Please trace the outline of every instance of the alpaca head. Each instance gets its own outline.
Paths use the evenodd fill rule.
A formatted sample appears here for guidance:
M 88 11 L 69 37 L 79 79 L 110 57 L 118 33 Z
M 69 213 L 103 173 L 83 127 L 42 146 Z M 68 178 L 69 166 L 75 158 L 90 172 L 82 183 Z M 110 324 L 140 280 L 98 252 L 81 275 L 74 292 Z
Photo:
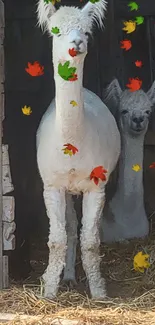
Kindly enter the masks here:
M 101 29 L 103 26 L 103 20 L 104 14 L 106 7 L 106 0 L 99 0 L 94 3 L 90 2 L 90 1 L 81 9 L 74 7 L 61 6 L 57 11 L 53 4 L 52 4 L 50 0 L 39 0 L 38 7 L 38 21 L 40 26 L 46 30 L 47 30 L 51 37 L 53 35 L 53 56 L 59 60 L 67 60 L 74 59 L 74 54 L 72 57 L 69 53 L 69 49 L 75 49 L 77 56 L 75 57 L 84 58 L 87 52 L 88 34 L 92 32 L 93 23 L 96 21 Z
M 128 134 L 129 136 L 136 137 L 146 133 L 148 127 L 149 119 L 152 111 L 152 107 L 155 103 L 155 80 L 147 94 L 142 90 L 137 90 L 139 91 L 132 92 L 128 90 L 122 91 L 117 79 L 114 79 L 108 87 L 106 91 L 105 101 L 108 107 L 111 105 L 117 107 L 119 111 L 119 126 L 122 134 Z

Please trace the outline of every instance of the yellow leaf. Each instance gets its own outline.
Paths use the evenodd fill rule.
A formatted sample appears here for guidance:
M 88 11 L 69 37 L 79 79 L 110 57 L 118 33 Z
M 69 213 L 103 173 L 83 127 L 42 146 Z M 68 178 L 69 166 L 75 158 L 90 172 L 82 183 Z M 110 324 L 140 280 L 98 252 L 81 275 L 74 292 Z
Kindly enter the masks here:
M 137 271 L 143 273 L 144 273 L 144 270 L 150 267 L 150 263 L 148 262 L 149 256 L 148 254 L 143 254 L 143 252 L 142 251 L 138 252 L 134 257 L 134 259 L 133 263 L 135 271 Z
M 32 110 L 30 106 L 29 107 L 25 105 L 22 109 L 23 114 L 28 116 L 29 115 L 32 113 Z
M 123 22 L 125 27 L 122 28 L 123 31 L 126 31 L 127 34 L 134 32 L 136 28 L 136 22 L 131 20 Z
M 64 154 L 69 154 L 71 157 L 73 154 L 74 153 L 70 150 L 66 148 L 61 150 L 65 151 L 64 152 Z
M 73 107 L 77 106 L 77 102 L 73 100 L 69 102 L 71 103 L 69 104 L 73 105 Z
M 53 5 L 55 5 L 57 1 L 58 2 L 61 2 L 61 0 L 53 0 L 51 1 Z
M 140 165 L 137 164 L 132 166 L 132 170 L 134 170 L 136 172 L 140 171 L 142 169 Z

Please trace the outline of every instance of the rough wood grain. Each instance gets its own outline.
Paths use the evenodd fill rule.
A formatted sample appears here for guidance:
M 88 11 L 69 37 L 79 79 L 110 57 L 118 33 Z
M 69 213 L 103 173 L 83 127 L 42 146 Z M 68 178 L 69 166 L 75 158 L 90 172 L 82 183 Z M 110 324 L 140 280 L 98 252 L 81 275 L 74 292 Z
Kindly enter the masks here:
M 12 223 L 7 222 L 3 222 L 3 249 L 6 250 L 14 250 L 15 248 L 15 237 L 14 232 L 16 227 L 15 222 L 10 222 Z
M 2 180 L 3 194 L 9 193 L 9 192 L 13 191 L 13 186 L 11 178 L 10 167 L 9 165 L 5 165 L 3 166 L 2 167 Z
M 0 105 L 0 289 L 4 288 L 3 287 L 3 272 L 5 272 L 3 266 L 3 238 L 2 219 L 2 212 L 3 214 L 2 205 L 2 116 L 4 108 L 1 99 L 0 103 L 1 107 Z M 3 0 L 0 0 L 0 54 L 1 60 L 0 62 L 2 62 L 3 50 L 2 43 L 3 45 L 4 35 L 4 5 L 2 1 Z M 0 73 L 0 83 L 1 85 L 4 80 L 3 81 L 4 71 L 4 67 L 1 66 Z M 1 91 L 0 93 L 0 98 L 1 96 Z
M 15 201 L 14 197 L 10 196 L 3 196 L 3 221 L 8 222 L 12 222 L 14 219 L 15 202 Z
M 9 287 L 9 277 L 8 262 L 8 256 L 3 256 L 3 288 L 6 289 Z
M 3 143 L 2 148 L 2 165 L 9 165 L 9 160 L 8 149 L 8 145 L 4 145 Z
M 9 163 L 8 146 L 9 145 L 2 145 L 2 166 L 3 182 L 3 194 L 9 193 L 10 192 L 14 189 L 13 186 L 11 176 Z

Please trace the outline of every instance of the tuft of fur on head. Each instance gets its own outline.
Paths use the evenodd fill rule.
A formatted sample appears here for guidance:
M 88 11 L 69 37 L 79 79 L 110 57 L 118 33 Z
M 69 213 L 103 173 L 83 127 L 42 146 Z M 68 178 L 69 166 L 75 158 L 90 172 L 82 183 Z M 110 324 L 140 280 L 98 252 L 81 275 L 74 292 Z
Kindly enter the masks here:
M 49 24 L 49 28 L 51 31 L 51 28 L 56 26 L 60 29 L 60 33 L 62 34 L 66 34 L 72 30 L 74 29 L 81 30 L 84 34 L 85 32 L 89 32 L 91 33 L 92 24 L 91 21 L 91 17 L 84 14 L 84 12 L 83 14 L 79 8 L 71 6 L 72 7 L 65 6 L 61 6 L 56 12 L 53 16 Z
M 95 22 L 99 28 L 103 29 L 104 25 L 103 20 L 105 16 L 105 12 L 107 8 L 107 1 L 103 0 L 101 0 L 95 3 L 91 3 L 90 1 L 84 6 L 82 10 L 84 12 L 86 12 L 90 15 L 91 19 L 91 23 L 93 24 Z
M 115 107 L 116 106 L 117 106 L 120 100 L 122 94 L 122 90 L 117 79 L 114 79 L 108 86 L 105 91 L 103 95 L 103 99 L 106 105 L 108 105 L 111 101 Z
M 99 2 L 93 3 L 89 2 L 81 9 L 73 6 L 69 7 L 65 6 L 61 6 L 57 11 L 52 3 L 50 1 L 48 4 L 43 0 L 39 0 L 38 3 L 37 13 L 39 26 L 45 31 L 51 32 L 51 28 L 56 26 L 60 29 L 62 34 L 67 33 L 72 29 L 80 29 L 84 32 L 91 33 L 94 21 L 97 23 L 98 27 L 103 28 L 104 24 L 103 25 L 103 20 L 106 8 L 106 4 L 107 4 L 105 0 L 100 0 Z
M 37 14 L 38 20 L 38 24 L 42 29 L 44 31 L 48 31 L 48 27 L 50 19 L 50 18 L 56 11 L 56 10 L 52 3 L 51 2 L 47 4 L 46 4 L 44 0 L 40 0 L 38 1 Z

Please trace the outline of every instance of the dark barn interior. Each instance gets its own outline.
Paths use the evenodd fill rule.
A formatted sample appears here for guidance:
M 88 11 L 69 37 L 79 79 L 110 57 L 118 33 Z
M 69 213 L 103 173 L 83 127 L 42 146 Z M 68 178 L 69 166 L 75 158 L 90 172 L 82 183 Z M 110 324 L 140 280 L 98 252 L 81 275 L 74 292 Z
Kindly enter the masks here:
M 16 250 L 10 253 L 10 273 L 13 278 L 26 278 L 31 270 L 30 261 L 34 243 L 40 247 L 41 241 L 45 245 L 48 232 L 48 222 L 42 197 L 42 184 L 37 169 L 35 136 L 41 118 L 54 96 L 54 88 L 52 58 L 52 40 L 37 27 L 36 12 L 36 0 L 4 0 L 5 6 L 5 21 L 6 25 L 5 32 L 5 108 L 4 133 L 3 142 L 9 145 L 10 164 L 16 205 L 15 215 L 16 229 Z M 123 38 L 124 34 L 122 30 L 122 20 L 130 18 L 133 14 L 127 10 L 127 0 L 108 0 L 108 10 L 105 22 L 105 29 L 102 33 L 96 29 L 93 37 L 90 41 L 88 54 L 85 62 L 84 77 L 84 86 L 102 97 L 103 90 L 113 77 L 117 77 L 122 87 L 126 85 L 130 77 L 137 77 L 137 71 L 132 62 L 141 59 L 144 63 L 144 67 L 138 71 L 138 77 L 143 80 L 143 89 L 148 90 L 155 78 L 155 0 L 138 0 L 141 5 L 141 11 L 137 13 L 146 17 L 143 25 L 138 26 L 137 31 L 130 36 L 134 45 L 134 51 L 125 53 L 120 47 L 120 42 Z M 154 116 L 152 116 L 148 133 L 146 137 L 145 146 L 144 174 L 145 203 L 148 216 L 155 210 L 155 175 L 153 170 L 145 170 L 145 166 L 155 160 L 155 151 Z M 44 67 L 44 75 L 33 79 L 25 70 L 28 62 L 39 61 Z M 86 1 L 61 0 L 62 5 L 73 5 L 82 6 Z M 32 114 L 28 116 L 23 115 L 21 108 L 26 105 L 32 107 Z M 112 181 L 108 193 L 112 193 L 114 186 L 114 181 Z

